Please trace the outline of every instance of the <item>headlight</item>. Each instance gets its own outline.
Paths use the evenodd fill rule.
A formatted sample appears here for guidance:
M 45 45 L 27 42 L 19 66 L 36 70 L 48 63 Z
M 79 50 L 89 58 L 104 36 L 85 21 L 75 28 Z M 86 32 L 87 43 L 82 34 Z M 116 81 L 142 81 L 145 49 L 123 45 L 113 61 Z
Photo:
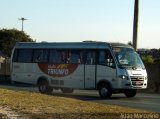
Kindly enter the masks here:
M 117 77 L 119 78 L 117 79 L 124 80 L 128 80 L 128 76 L 121 75 Z

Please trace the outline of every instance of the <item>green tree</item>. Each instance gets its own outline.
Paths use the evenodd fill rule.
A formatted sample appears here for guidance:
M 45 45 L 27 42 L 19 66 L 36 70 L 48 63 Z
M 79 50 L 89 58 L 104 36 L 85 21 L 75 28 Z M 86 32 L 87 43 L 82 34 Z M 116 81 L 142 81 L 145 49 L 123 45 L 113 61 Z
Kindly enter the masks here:
M 148 56 L 143 55 L 142 57 L 142 61 L 147 64 L 153 64 L 154 62 L 154 58 L 150 55 L 146 55 Z
M 11 55 L 12 50 L 14 46 L 16 43 L 17 42 L 33 42 L 33 41 L 30 37 L 30 36 L 25 33 L 25 32 L 17 30 L 18 29 L 0 29 L 0 50 L 6 57 L 10 57 Z

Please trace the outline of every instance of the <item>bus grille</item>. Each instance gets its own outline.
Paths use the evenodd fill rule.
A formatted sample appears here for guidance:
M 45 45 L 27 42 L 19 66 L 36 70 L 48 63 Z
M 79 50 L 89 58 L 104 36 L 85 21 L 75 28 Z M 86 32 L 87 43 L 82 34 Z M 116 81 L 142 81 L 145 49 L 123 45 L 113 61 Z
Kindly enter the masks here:
M 130 79 L 131 77 L 132 85 L 136 87 L 140 87 L 143 86 L 144 82 L 144 77 L 140 76 L 131 76 Z

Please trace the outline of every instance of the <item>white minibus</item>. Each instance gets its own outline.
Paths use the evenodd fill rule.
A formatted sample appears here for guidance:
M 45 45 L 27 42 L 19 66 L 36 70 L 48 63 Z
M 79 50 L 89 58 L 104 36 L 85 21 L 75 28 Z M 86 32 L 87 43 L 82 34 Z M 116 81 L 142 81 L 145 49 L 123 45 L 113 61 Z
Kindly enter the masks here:
M 136 95 L 137 89 L 147 89 L 147 75 L 145 67 L 142 61 L 139 56 L 131 46 L 125 44 L 87 41 L 88 42 L 64 42 L 46 43 L 23 42 L 17 43 L 13 49 L 11 59 L 11 78 L 12 82 L 17 82 L 26 83 L 30 84 L 37 85 L 41 93 L 52 93 L 53 89 L 61 89 L 63 93 L 72 93 L 76 89 L 88 89 L 98 90 L 101 98 L 109 98 L 114 93 L 124 93 L 128 97 L 133 97 Z

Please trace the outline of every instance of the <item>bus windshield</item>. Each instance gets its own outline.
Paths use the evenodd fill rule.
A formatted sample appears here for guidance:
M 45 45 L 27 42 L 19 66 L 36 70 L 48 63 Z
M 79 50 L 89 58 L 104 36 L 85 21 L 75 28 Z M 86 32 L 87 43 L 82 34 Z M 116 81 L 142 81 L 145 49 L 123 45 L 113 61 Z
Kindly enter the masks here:
M 143 63 L 139 56 L 134 50 L 135 49 L 123 47 L 113 47 L 113 51 L 115 55 L 118 62 L 119 67 L 132 68 L 140 68 L 144 69 L 145 68 Z

